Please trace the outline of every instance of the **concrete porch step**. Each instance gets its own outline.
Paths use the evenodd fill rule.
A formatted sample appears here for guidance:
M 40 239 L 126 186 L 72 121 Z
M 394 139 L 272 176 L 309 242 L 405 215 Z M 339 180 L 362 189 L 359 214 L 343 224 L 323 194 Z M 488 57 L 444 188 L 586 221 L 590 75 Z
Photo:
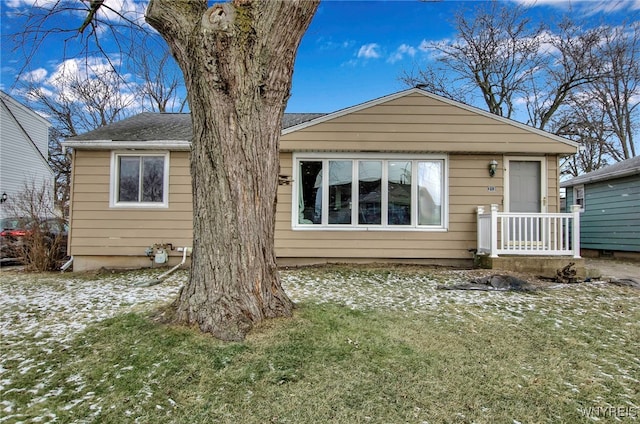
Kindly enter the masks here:
M 585 266 L 585 261 L 583 258 L 563 257 L 548 257 L 544 256 L 540 257 L 514 256 L 502 256 L 497 258 L 493 258 L 483 255 L 478 255 L 475 259 L 475 266 L 481 268 L 492 269 L 506 271 L 528 273 L 538 276 L 552 278 L 556 276 L 557 270 L 561 269 L 573 262 L 577 278 L 582 279 L 590 276 Z

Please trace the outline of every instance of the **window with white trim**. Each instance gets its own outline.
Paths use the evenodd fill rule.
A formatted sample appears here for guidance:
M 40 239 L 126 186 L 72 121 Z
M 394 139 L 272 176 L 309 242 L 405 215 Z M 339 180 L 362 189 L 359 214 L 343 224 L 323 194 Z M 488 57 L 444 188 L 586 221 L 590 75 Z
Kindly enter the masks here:
M 295 156 L 294 161 L 293 224 L 294 228 L 366 229 L 407 229 L 442 230 L 446 228 L 447 187 L 446 182 L 447 163 L 444 155 L 414 156 L 368 154 L 348 155 L 311 154 Z
M 573 192 L 574 204 L 579 205 L 580 207 L 580 211 L 584 211 L 585 209 L 585 194 L 584 185 L 580 185 L 578 186 L 574 186 L 573 188 Z
M 122 153 L 114 152 L 112 156 L 111 167 L 112 180 L 111 185 L 111 207 L 168 207 L 169 152 Z

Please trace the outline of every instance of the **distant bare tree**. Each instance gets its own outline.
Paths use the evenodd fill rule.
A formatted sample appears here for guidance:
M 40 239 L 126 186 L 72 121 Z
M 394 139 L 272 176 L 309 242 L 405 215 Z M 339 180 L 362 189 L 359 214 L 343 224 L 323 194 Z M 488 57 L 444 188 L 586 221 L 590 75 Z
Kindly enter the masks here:
M 556 27 L 554 32 L 546 31 L 541 35 L 541 39 L 546 47 L 542 48 L 539 56 L 540 60 L 528 71 L 531 75 L 528 93 L 526 97 L 526 106 L 529 117 L 529 124 L 541 129 L 546 129 L 554 116 L 562 106 L 567 104 L 570 96 L 583 86 L 596 80 L 600 75 L 595 56 L 596 50 L 604 32 L 601 27 L 586 29 L 566 17 Z
M 511 117 L 514 111 L 514 99 L 525 93 L 530 77 L 530 70 L 539 65 L 540 35 L 543 30 L 542 26 L 534 26 L 526 16 L 522 7 L 506 5 L 493 1 L 479 4 L 471 16 L 464 9 L 456 14 L 454 24 L 457 31 L 456 37 L 452 41 L 428 43 L 427 48 L 434 53 L 436 64 L 414 73 L 406 73 L 401 77 L 402 81 L 411 86 L 422 86 L 427 90 L 448 98 L 469 103 L 469 97 L 480 94 L 490 112 L 500 116 Z
M 24 75 L 18 90 L 30 106 L 47 117 L 53 124 L 49 146 L 49 162 L 56 175 L 55 182 L 56 201 L 61 210 L 68 212 L 70 174 L 71 170 L 69 156 L 62 151 L 61 142 L 70 137 L 99 128 L 144 110 L 163 112 L 182 110 L 186 107 L 186 98 L 179 100 L 180 91 L 184 86 L 180 71 L 170 55 L 167 45 L 158 37 L 145 37 L 143 47 L 134 50 L 128 59 L 133 73 L 124 76 L 117 73 L 112 65 L 116 62 L 100 58 L 87 58 L 83 60 L 68 59 L 62 63 L 54 73 L 47 78 L 34 78 L 37 72 Z
M 456 14 L 454 25 L 457 31 L 456 37 L 451 41 L 427 43 L 426 49 L 432 53 L 435 63 L 415 72 L 405 72 L 401 79 L 408 85 L 421 87 L 450 99 L 474 104 L 473 97 L 480 94 L 488 111 L 497 115 L 511 118 L 521 103 L 528 114 L 528 124 L 578 141 L 583 146 L 578 156 L 567 161 L 564 172 L 575 175 L 597 169 L 612 161 L 624 160 L 638 154 L 633 135 L 638 129 L 640 109 L 640 22 L 617 27 L 599 26 L 588 28 L 565 15 L 557 24 L 534 25 L 525 14 L 522 7 L 492 1 L 481 3 L 471 15 L 464 9 Z
M 130 53 L 131 68 L 136 75 L 136 79 L 139 83 L 139 94 L 144 99 L 143 108 L 156 112 L 183 112 L 188 104 L 182 74 L 165 42 L 160 38 L 146 35 L 141 41 L 139 47 Z
M 63 149 L 61 143 L 66 137 L 55 127 L 50 130 L 49 143 L 49 164 L 54 173 L 54 199 L 57 209 L 61 211 L 64 217 L 69 217 L 71 181 L 71 163 L 70 156 Z
M 580 143 L 580 150 L 577 154 L 566 158 L 562 165 L 562 174 L 576 176 L 599 169 L 609 164 L 610 160 L 608 153 L 611 147 L 609 143 L 612 134 L 607 122 L 605 111 L 586 97 L 585 93 L 570 96 L 565 107 L 551 122 L 549 130 L 559 135 Z
M 565 171 L 569 174 L 576 175 L 598 169 L 611 163 L 636 156 L 638 152 L 634 137 L 640 123 L 640 69 L 638 65 L 640 58 L 640 23 L 615 27 L 601 27 L 600 32 L 600 41 L 593 51 L 597 77 L 585 84 L 568 98 L 568 106 L 551 124 L 552 130 L 558 134 L 573 139 L 581 144 L 581 151 L 573 158 L 567 161 Z
M 597 102 L 605 113 L 615 139 L 609 152 L 613 159 L 617 161 L 628 159 L 637 155 L 638 151 L 634 139 L 634 134 L 638 129 L 640 108 L 640 22 L 635 22 L 629 25 L 609 28 L 599 49 L 600 69 L 602 76 L 591 84 L 591 91 L 593 95 L 593 100 Z
M 66 61 L 61 65 L 56 73 L 46 81 L 38 81 L 26 78 L 19 89 L 23 94 L 31 107 L 49 118 L 53 127 L 50 134 L 49 147 L 49 162 L 55 174 L 54 184 L 56 205 L 67 215 L 70 192 L 70 180 L 71 166 L 69 156 L 63 152 L 61 142 L 65 139 L 107 125 L 125 117 L 136 111 L 134 103 L 137 96 L 129 91 L 127 84 L 108 64 L 99 62 L 82 70 L 77 69 L 75 61 Z

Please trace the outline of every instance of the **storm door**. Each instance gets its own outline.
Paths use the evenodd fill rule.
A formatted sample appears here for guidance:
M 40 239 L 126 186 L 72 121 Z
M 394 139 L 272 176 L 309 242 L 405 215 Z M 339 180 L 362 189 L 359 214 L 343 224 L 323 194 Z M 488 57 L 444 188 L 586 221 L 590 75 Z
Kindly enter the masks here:
M 538 216 L 527 215 L 531 213 L 539 214 L 543 211 L 546 192 L 544 184 L 544 163 L 542 159 L 515 159 L 507 159 L 508 171 L 507 176 L 508 212 L 516 213 L 508 219 L 504 229 L 507 233 L 509 242 L 513 248 L 535 249 L 541 241 L 542 219 Z

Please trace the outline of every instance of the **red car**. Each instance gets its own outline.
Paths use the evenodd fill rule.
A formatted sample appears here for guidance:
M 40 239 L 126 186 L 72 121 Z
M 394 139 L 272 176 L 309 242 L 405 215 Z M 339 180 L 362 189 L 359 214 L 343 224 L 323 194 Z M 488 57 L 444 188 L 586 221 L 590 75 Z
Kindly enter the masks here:
M 42 236 L 41 240 L 45 245 L 45 249 L 54 250 L 55 257 L 61 259 L 66 256 L 68 231 L 68 224 L 63 219 L 57 218 L 48 218 L 36 221 L 25 218 L 18 217 L 2 218 L 0 224 L 0 263 L 13 262 L 22 262 L 25 255 L 25 249 L 29 248 L 30 237 L 37 233 Z

